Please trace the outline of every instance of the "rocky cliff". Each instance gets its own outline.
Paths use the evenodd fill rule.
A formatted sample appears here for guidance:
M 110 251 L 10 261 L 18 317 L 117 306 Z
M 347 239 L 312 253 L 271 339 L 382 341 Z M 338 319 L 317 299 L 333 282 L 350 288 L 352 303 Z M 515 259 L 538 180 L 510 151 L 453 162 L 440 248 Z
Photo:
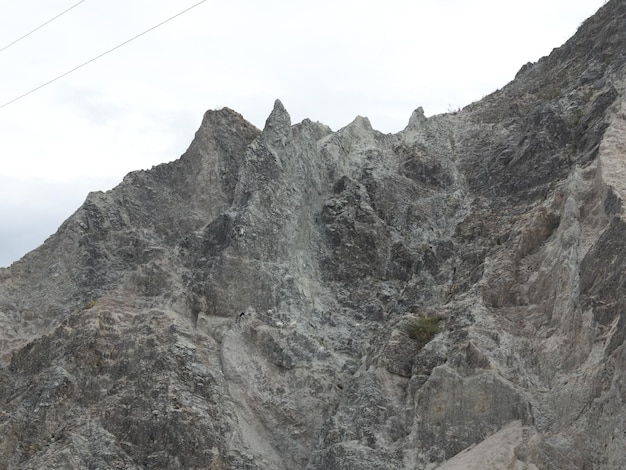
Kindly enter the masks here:
M 230 109 L 207 112 L 191 146 L 179 160 L 129 175 L 112 191 L 93 194 L 42 246 L 0 273 L 0 469 L 8 469 L 487 469 L 626 469 L 626 320 L 622 314 L 626 299 L 626 220 L 622 204 L 626 190 L 626 1 L 612 0 L 581 26 L 574 38 L 535 64 L 526 64 L 511 84 L 459 112 L 427 118 L 418 108 L 404 130 L 394 135 L 378 133 L 363 116 L 337 132 L 309 120 L 294 125 L 278 100 L 261 132 Z

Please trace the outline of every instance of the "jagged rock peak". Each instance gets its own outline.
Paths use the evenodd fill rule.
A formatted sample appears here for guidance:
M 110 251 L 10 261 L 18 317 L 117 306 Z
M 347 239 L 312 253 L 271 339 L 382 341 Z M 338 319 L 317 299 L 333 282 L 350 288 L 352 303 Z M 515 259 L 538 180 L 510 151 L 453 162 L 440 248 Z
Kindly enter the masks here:
M 273 109 L 266 121 L 263 134 L 269 140 L 273 142 L 285 140 L 289 134 L 291 127 L 291 119 L 289 114 L 280 100 L 276 98 Z
M 220 108 L 222 109 L 209 110 L 205 112 L 200 129 L 216 129 L 232 127 L 240 128 L 242 126 L 247 127 L 252 126 L 241 114 L 232 109 L 227 107 Z
M 246 145 L 260 134 L 260 130 L 248 121 L 239 113 L 229 108 L 225 107 L 217 110 L 209 110 L 204 114 L 201 125 L 197 131 L 189 148 L 182 159 L 186 161 L 202 158 L 214 147 L 220 147 L 228 153 L 237 154 L 241 149 L 241 145 Z
M 368 131 L 372 131 L 373 129 L 370 121 L 369 118 L 362 116 L 358 115 L 349 126 L 354 127 L 361 128 Z
M 427 120 L 422 107 L 418 107 L 418 108 L 414 110 L 410 118 L 406 129 L 415 129 L 421 127 Z

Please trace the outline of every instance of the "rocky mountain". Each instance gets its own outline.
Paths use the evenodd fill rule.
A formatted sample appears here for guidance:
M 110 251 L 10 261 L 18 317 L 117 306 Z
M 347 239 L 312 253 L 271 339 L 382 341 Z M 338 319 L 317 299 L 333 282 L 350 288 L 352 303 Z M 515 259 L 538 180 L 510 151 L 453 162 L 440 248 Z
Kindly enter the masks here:
M 626 468 L 626 220 L 622 203 L 626 190 L 626 1 L 610 0 L 569 41 L 535 64 L 526 64 L 509 85 L 458 112 L 426 118 L 418 108 L 405 129 L 397 134 L 381 134 L 362 116 L 337 132 L 309 119 L 294 125 L 278 100 L 261 132 L 231 109 L 208 111 L 189 149 L 179 160 L 130 174 L 112 191 L 91 193 L 79 209 L 43 245 L 0 273 L 0 469 L 442 469 L 566 469 L 613 470 Z

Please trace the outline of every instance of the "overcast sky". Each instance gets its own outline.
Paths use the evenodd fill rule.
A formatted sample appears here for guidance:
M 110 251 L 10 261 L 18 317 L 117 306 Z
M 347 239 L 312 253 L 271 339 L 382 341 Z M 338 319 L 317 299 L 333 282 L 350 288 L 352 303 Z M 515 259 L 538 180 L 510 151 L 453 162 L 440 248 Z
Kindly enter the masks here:
M 232 0 L 228 2 L 208 1 L 90 64 L 0 110 L 0 266 L 6 266 L 43 242 L 83 201 L 89 191 L 111 189 L 129 172 L 176 159 L 186 150 L 206 110 L 229 106 L 261 129 L 277 97 L 281 99 L 295 123 L 309 117 L 338 130 L 360 115 L 369 117 L 374 127 L 386 133 L 404 129 L 413 110 L 421 105 L 428 116 L 462 107 L 504 86 L 526 62 L 538 60 L 572 36 L 583 20 L 595 13 L 605 0 L 530 0 L 511 2 L 500 0 L 316 0 Z M 84 0 L 79 5 L 31 35 L 0 52 L 0 106 L 112 48 L 193 5 L 200 0 Z M 79 2 L 75 0 L 0 0 L 0 49 Z

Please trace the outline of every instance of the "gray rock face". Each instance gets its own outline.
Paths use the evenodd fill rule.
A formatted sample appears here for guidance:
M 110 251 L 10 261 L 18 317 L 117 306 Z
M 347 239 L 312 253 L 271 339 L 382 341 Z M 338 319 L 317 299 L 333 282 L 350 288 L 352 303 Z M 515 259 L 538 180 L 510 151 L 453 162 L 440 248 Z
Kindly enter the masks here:
M 261 132 L 230 109 L 207 112 L 191 146 L 179 160 L 129 175 L 112 191 L 93 194 L 42 246 L 0 273 L 0 469 L 138 468 L 199 469 L 580 469 L 609 470 L 626 468 L 626 323 L 621 312 L 626 300 L 626 247 L 623 203 L 626 187 L 626 4 L 611 0 L 571 40 L 538 63 L 525 65 L 511 84 L 459 112 L 426 118 L 418 108 L 403 131 L 391 136 L 376 131 L 362 116 L 338 132 L 308 120 L 294 125 L 279 100 Z

